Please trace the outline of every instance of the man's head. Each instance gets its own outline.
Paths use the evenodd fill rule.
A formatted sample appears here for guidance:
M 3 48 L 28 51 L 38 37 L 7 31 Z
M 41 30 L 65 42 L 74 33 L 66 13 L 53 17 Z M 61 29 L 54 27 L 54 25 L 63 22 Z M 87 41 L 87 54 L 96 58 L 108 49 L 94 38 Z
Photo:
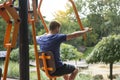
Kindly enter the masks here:
M 49 25 L 49 29 L 50 31 L 58 33 L 60 29 L 61 24 L 60 23 L 56 21 L 52 21 Z

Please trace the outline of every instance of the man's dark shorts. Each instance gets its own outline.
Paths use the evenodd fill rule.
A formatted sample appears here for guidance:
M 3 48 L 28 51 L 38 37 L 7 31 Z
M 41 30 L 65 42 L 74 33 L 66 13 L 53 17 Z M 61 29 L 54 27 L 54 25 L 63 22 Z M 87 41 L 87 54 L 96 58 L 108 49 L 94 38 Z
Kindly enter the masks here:
M 55 72 L 50 75 L 52 76 L 62 76 L 63 75 L 72 73 L 75 69 L 75 66 L 67 64 L 64 64 L 62 67 L 58 68 L 57 68 Z

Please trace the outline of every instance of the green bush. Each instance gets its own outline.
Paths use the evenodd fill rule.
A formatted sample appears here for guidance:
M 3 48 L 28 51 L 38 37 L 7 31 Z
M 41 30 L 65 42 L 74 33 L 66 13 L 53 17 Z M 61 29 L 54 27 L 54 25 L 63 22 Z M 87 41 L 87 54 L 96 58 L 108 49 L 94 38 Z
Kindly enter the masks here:
M 29 45 L 29 53 L 30 55 L 29 56 L 30 60 L 35 60 L 35 56 L 34 45 Z M 39 52 L 40 48 L 39 50 L 39 46 L 37 46 L 38 52 Z
M 104 37 L 95 47 L 91 53 L 87 58 L 87 62 L 91 63 L 96 62 L 94 63 L 98 62 L 111 63 L 112 63 L 116 61 L 119 61 L 120 59 L 120 35 L 111 35 L 107 37 Z
M 81 59 L 82 55 L 82 53 L 77 50 L 78 49 L 74 47 L 74 46 L 66 44 L 62 44 L 61 46 L 60 53 L 61 51 L 61 56 L 62 60 L 68 60 L 66 59 L 70 60 L 77 59 Z M 10 55 L 10 59 L 13 61 L 18 61 L 19 59 L 19 48 L 12 50 L 11 54 Z M 35 54 L 34 49 L 34 45 L 29 45 L 29 59 L 31 60 L 35 60 Z M 39 51 L 39 47 L 37 46 L 38 47 L 38 51 Z
M 19 59 L 19 48 L 12 50 L 12 52 L 10 54 L 10 59 L 13 61 L 18 61 Z
M 18 61 L 19 59 L 19 48 L 17 48 L 13 50 L 12 51 L 10 55 L 10 59 L 13 61 Z M 35 60 L 35 56 L 34 45 L 29 45 L 29 59 L 31 60 Z M 38 47 L 38 46 L 37 45 L 37 47 Z M 38 49 L 39 51 L 39 48 Z
M 81 59 L 82 55 L 82 53 L 77 50 L 78 49 L 73 46 L 68 44 L 62 44 L 61 46 L 60 53 L 61 51 L 61 56 L 62 60 L 68 60 Z

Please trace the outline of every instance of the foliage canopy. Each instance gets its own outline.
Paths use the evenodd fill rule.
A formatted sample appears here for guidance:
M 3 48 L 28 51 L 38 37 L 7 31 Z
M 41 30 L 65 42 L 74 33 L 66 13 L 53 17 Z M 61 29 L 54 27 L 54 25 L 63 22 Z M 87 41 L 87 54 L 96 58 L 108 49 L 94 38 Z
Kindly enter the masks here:
M 99 62 L 110 63 L 114 63 L 115 61 L 119 61 L 120 59 L 120 35 L 111 35 L 107 37 L 104 37 L 95 47 L 91 53 L 87 58 L 87 62 L 92 63 L 93 63 L 96 62 L 94 63 Z

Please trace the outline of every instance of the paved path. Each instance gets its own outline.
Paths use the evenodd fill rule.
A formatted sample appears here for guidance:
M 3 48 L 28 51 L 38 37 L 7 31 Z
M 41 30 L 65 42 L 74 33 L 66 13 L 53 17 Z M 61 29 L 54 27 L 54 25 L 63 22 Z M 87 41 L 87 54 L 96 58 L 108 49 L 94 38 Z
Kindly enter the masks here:
M 110 73 L 109 69 L 109 65 L 103 64 L 90 64 L 88 68 L 89 69 L 82 70 L 81 73 L 86 74 L 91 74 L 93 76 L 98 75 L 102 75 L 104 79 L 102 80 L 109 80 L 108 77 L 109 73 Z M 117 75 L 116 76 L 120 75 L 120 64 L 114 64 L 113 67 L 113 75 Z

